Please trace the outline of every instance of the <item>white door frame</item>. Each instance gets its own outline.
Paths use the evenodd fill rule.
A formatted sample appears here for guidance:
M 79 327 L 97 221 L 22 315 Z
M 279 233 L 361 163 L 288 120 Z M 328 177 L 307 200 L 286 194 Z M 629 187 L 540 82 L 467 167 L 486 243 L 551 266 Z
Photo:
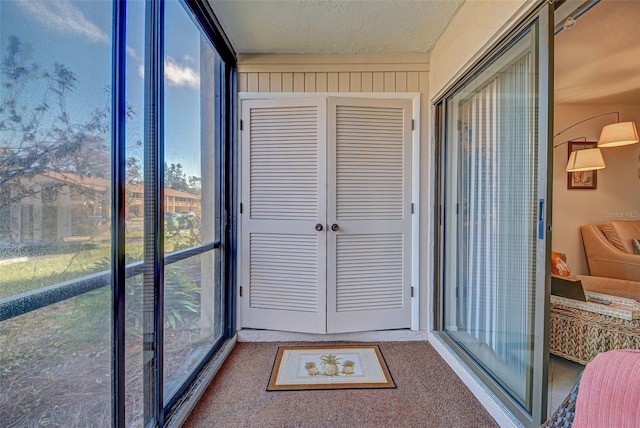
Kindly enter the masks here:
M 412 112 L 414 124 L 412 135 L 412 175 L 411 179 L 413 208 L 411 242 L 412 253 L 411 282 L 413 289 L 412 304 L 411 330 L 419 330 L 420 299 L 419 260 L 420 232 L 419 228 L 420 210 L 420 131 L 421 127 L 420 114 L 420 93 L 414 92 L 370 92 L 366 93 L 360 92 L 283 92 L 279 93 L 259 92 L 243 92 L 238 94 L 238 129 L 240 129 L 239 121 L 241 120 L 242 104 L 243 100 L 327 97 L 360 98 L 395 99 L 412 99 Z M 242 326 L 242 319 L 241 300 L 237 298 L 236 311 L 236 326 Z M 240 237 L 242 233 L 242 215 L 238 215 L 238 233 Z M 241 275 L 242 269 L 240 256 L 237 260 L 237 273 Z M 242 145 L 239 140 L 238 145 L 239 152 L 237 158 L 242 160 Z M 242 166 L 239 161 L 237 163 L 238 177 L 242 177 Z M 244 279 L 240 276 L 238 279 L 238 286 L 242 286 Z M 237 253 L 241 255 L 242 243 L 238 241 L 239 248 Z M 241 194 L 238 198 L 238 205 L 242 199 Z M 429 308 L 424 307 L 422 310 L 429 312 Z M 240 212 L 239 205 L 236 211 Z

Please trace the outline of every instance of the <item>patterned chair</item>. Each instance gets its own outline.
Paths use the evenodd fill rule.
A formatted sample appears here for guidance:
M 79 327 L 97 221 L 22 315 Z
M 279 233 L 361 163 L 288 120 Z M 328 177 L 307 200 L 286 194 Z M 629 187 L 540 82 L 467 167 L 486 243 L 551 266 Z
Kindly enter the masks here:
M 540 428 L 549 428 L 553 427 L 564 428 L 569 428 L 572 426 L 575 415 L 575 410 L 579 387 L 582 375 L 580 375 L 570 392 L 562 403 L 555 412 Z

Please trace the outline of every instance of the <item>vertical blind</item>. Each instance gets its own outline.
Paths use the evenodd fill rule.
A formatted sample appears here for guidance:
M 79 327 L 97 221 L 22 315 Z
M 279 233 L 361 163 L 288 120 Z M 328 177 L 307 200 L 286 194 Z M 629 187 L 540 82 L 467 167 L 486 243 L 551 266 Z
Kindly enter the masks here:
M 537 175 L 536 142 L 530 130 L 535 128 L 535 106 L 532 100 L 531 53 L 526 52 L 493 76 L 477 89 L 454 102 L 458 118 L 458 189 L 457 262 L 458 296 L 455 313 L 457 331 L 466 333 L 479 351 L 477 356 L 492 369 L 512 373 L 505 377 L 506 383 L 517 390 L 524 389 L 524 382 L 518 382 L 529 366 L 530 336 L 532 319 L 536 248 L 536 189 Z

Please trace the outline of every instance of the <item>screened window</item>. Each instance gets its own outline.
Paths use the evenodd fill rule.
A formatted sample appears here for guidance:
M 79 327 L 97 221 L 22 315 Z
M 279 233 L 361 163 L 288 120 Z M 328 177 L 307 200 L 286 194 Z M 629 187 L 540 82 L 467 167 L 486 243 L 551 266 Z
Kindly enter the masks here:
M 0 188 L 11 187 L 13 196 L 0 202 L 8 222 L 0 221 L 5 229 L 0 247 L 0 402 L 0 419 L 5 426 L 89 426 L 106 415 L 108 425 L 112 411 L 111 388 L 111 288 L 107 283 L 94 293 L 71 293 L 31 306 L 25 299 L 27 295 L 64 284 L 81 284 L 84 278 L 109 268 L 112 247 L 110 227 L 103 228 L 92 237 L 85 233 L 86 207 L 73 203 L 69 189 L 73 182 L 87 185 L 94 180 L 103 180 L 108 186 L 111 167 L 110 89 L 112 73 L 112 8 L 109 2 L 62 2 L 59 9 L 54 2 L 2 2 L 0 16 L 1 80 L 0 137 Z M 12 310 L 18 302 L 30 311 L 23 313 Z
M 233 331 L 228 272 L 233 256 L 224 252 L 235 235 L 228 225 L 232 193 L 226 157 L 231 150 L 234 56 L 206 6 L 175 1 L 70 1 L 54 2 L 7 2 L 2 4 L 0 42 L 2 46 L 0 114 L 0 398 L 0 420 L 9 426 L 164 426 L 203 368 Z

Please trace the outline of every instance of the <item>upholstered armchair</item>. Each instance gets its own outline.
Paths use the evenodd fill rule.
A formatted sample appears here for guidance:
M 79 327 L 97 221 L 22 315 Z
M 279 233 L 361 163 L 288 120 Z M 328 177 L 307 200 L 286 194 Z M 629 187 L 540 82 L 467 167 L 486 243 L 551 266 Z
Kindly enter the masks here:
M 615 350 L 598 354 L 593 361 L 587 364 L 572 390 L 558 409 L 540 428 L 560 427 L 564 428 L 607 427 L 637 427 L 640 420 L 640 407 L 637 403 L 640 399 L 640 350 Z
M 581 232 L 591 276 L 610 278 L 631 281 L 640 281 L 640 255 L 634 253 L 632 239 L 640 239 L 640 221 L 613 221 L 599 225 L 591 224 L 581 226 Z

